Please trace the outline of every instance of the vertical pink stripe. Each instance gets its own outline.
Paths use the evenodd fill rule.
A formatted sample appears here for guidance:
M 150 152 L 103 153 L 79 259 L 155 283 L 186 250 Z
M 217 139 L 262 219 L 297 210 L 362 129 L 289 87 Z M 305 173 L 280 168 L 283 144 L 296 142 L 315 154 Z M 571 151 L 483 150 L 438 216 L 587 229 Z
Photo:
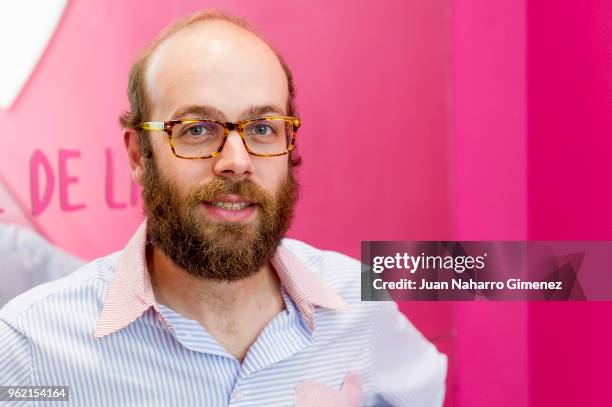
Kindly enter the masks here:
M 528 57 L 529 101 L 529 237 L 533 239 L 612 239 L 612 3 L 608 0 L 591 0 L 580 2 L 537 1 L 531 0 L 528 11 L 529 51 Z M 535 304 L 529 304 L 529 356 L 532 381 L 530 388 L 530 405 L 578 406 L 612 406 L 612 393 L 610 389 L 610 367 L 612 363 L 612 350 L 610 346 L 612 305 L 608 302 Z M 602 264 L 602 278 L 609 278 L 610 265 Z
M 526 238 L 526 87 L 525 64 L 526 42 L 524 1 L 511 0 L 488 1 L 463 0 L 453 2 L 454 78 L 454 107 L 455 113 L 454 152 L 454 231 L 456 239 L 512 240 Z M 526 305 L 519 303 L 463 303 L 455 305 L 457 329 L 458 373 L 458 405 L 465 406 L 493 405 L 499 407 L 519 407 L 527 404 L 527 359 Z

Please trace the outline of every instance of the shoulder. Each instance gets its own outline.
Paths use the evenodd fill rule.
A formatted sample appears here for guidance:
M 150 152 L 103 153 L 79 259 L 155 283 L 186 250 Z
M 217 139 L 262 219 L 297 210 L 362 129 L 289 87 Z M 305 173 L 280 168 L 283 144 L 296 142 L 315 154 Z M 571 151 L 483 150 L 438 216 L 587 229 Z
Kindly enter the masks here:
M 344 270 L 350 272 L 356 272 L 360 270 L 361 263 L 356 259 L 335 251 L 320 249 L 299 240 L 286 238 L 282 240 L 282 246 L 289 250 L 308 266 L 319 272 L 325 272 L 330 267 L 340 270 Z
M 99 307 L 104 297 L 108 283 L 114 271 L 116 262 L 119 252 L 104 257 L 96 259 L 80 267 L 73 272 L 61 278 L 37 286 L 19 295 L 8 302 L 0 311 L 0 320 L 16 329 L 30 321 L 43 319 L 50 320 L 61 317 L 65 313 L 69 314 L 83 310 L 90 312 L 99 312 Z

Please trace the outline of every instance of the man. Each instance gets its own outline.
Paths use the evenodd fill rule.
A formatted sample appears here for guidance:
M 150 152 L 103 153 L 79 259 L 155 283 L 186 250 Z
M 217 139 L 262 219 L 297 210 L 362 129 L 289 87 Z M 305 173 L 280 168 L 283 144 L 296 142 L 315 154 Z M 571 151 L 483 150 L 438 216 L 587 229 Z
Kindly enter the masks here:
M 162 32 L 133 66 L 128 91 L 132 110 L 122 117 L 125 143 L 134 179 L 142 186 L 147 219 L 123 251 L 95 261 L 67 277 L 39 287 L 12 301 L 0 314 L 0 368 L 2 385 L 70 385 L 70 400 L 76 405 L 326 406 L 440 406 L 443 402 L 446 359 L 400 314 L 393 302 L 360 303 L 360 263 L 337 253 L 320 251 L 299 241 L 282 239 L 290 224 L 297 195 L 294 142 L 300 123 L 294 112 L 292 75 L 280 56 L 240 19 L 218 13 L 202 12 L 185 17 Z

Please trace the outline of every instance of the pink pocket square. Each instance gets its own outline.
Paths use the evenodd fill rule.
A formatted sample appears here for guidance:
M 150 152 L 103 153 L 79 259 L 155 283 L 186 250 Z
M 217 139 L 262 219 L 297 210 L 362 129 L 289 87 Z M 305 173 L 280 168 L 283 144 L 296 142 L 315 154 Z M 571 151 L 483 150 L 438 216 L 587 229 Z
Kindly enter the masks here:
M 296 388 L 295 398 L 294 403 L 295 407 L 359 407 L 361 402 L 362 385 L 360 375 L 356 372 L 350 372 L 345 379 L 341 389 L 339 391 L 314 380 L 307 380 L 299 384 Z

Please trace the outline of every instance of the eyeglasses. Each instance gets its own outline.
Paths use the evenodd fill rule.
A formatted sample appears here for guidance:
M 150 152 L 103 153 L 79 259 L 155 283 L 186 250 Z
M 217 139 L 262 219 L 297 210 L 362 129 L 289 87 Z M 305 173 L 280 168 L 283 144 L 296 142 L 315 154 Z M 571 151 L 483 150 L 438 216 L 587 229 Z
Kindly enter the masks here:
M 163 131 L 167 133 L 172 151 L 176 157 L 186 159 L 204 159 L 214 157 L 220 154 L 230 132 L 236 130 L 240 136 L 248 153 L 255 156 L 270 157 L 285 155 L 294 149 L 297 131 L 300 126 L 300 119 L 296 117 L 276 116 L 266 116 L 240 121 L 235 123 L 201 118 L 190 118 L 173 120 L 161 122 L 144 122 L 137 127 L 145 131 Z

